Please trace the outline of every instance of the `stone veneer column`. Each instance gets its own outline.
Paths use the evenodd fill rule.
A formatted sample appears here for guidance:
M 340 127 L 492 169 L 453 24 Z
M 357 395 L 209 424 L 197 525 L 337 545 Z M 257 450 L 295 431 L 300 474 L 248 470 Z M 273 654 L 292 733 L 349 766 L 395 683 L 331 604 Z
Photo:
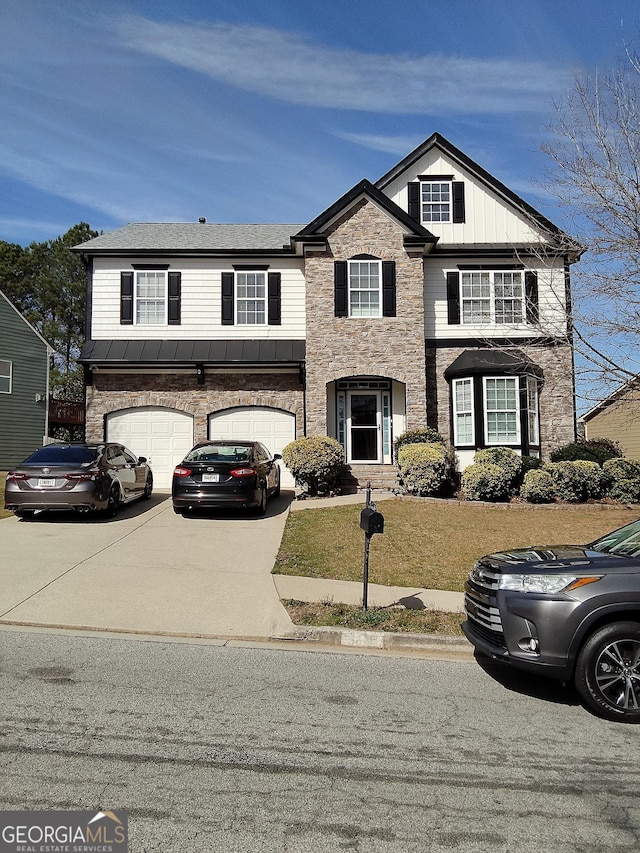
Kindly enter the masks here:
M 338 222 L 330 233 L 328 251 L 310 254 L 305 261 L 307 331 L 306 339 L 307 367 L 307 434 L 325 434 L 331 429 L 326 421 L 328 383 L 345 377 L 356 376 L 382 376 L 405 383 L 407 428 L 418 428 L 426 425 L 425 356 L 424 345 L 424 283 L 422 255 L 411 255 L 404 249 L 402 232 L 397 223 L 370 201 L 362 201 Z M 347 260 L 361 254 L 368 254 L 384 260 L 396 261 L 396 317 L 364 318 L 334 317 L 334 260 Z

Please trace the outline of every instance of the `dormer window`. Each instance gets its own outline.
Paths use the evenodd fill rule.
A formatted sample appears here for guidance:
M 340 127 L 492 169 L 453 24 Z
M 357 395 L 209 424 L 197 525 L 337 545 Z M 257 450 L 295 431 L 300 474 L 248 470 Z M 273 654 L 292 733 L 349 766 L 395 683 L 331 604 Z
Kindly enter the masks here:
M 451 221 L 451 196 L 452 198 L 451 182 L 431 181 L 421 181 L 421 208 L 422 222 L 426 223 L 441 222 L 447 222 Z
M 464 182 L 455 180 L 453 175 L 419 175 L 418 180 L 408 184 L 408 213 L 414 219 L 424 225 L 440 223 L 465 223 L 465 201 Z

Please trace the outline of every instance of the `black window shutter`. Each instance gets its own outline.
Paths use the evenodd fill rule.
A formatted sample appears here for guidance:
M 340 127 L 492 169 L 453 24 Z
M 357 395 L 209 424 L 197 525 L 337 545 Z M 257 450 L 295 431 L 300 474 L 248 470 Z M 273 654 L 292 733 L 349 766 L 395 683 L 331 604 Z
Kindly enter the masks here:
M 538 284 L 538 280 L 537 273 L 533 271 L 525 271 L 526 319 L 527 323 L 532 324 L 537 324 L 539 319 Z
M 383 316 L 388 317 L 396 317 L 396 265 L 395 261 L 382 261 L 382 268 L 383 296 Z
M 181 272 L 168 272 L 168 323 L 171 325 L 181 325 Z
M 460 324 L 460 305 L 459 282 L 459 273 L 455 271 L 449 271 L 447 274 L 447 294 L 448 316 L 448 325 L 454 325 Z
M 222 325 L 234 325 L 234 272 L 222 272 L 222 315 L 221 319 Z
M 465 191 L 464 182 L 458 181 L 454 181 L 452 184 L 453 208 L 453 223 L 465 223 Z
M 334 264 L 334 315 L 337 317 L 344 317 L 348 316 L 348 288 L 347 284 L 348 274 L 348 266 L 347 261 L 336 261 Z
M 277 272 L 268 272 L 268 325 L 281 325 L 281 273 Z
M 133 302 L 134 272 L 121 272 L 120 317 L 120 323 L 123 325 L 133 324 Z
M 410 217 L 418 222 L 421 222 L 420 207 L 420 182 L 412 182 L 408 184 L 408 213 Z

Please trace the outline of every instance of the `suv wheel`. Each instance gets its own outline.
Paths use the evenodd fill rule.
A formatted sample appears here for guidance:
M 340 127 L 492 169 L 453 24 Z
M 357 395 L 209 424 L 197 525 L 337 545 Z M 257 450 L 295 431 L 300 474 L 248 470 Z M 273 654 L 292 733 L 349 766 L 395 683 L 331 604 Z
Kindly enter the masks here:
M 598 630 L 587 640 L 577 659 L 575 679 L 576 688 L 587 706 L 601 716 L 612 720 L 631 723 L 640 722 L 640 622 L 620 622 L 608 625 Z

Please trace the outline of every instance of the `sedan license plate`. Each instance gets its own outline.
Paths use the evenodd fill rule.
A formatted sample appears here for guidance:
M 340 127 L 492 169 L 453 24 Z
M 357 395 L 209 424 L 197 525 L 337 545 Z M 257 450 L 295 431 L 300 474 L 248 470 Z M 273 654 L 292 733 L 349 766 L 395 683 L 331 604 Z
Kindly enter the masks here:
M 44 488 L 51 487 L 55 487 L 56 483 L 56 479 L 46 478 L 40 478 L 38 483 L 39 487 Z
M 202 476 L 202 482 L 207 482 L 211 483 L 215 482 L 219 482 L 219 474 L 215 473 L 204 473 Z

